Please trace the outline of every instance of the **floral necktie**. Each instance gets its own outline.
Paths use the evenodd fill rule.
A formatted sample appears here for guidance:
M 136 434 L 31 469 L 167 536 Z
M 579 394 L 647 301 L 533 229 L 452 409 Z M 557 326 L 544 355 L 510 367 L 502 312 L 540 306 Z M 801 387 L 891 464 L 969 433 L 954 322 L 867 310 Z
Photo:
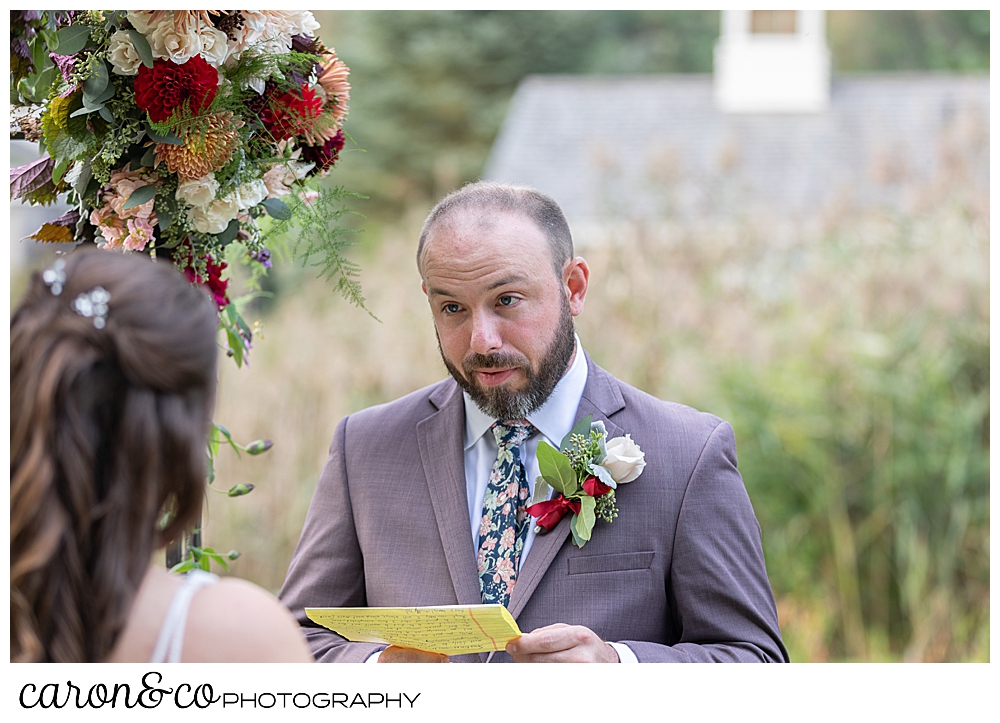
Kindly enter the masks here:
M 484 499 L 477 562 L 483 603 L 499 603 L 507 606 L 515 583 L 519 560 L 528 528 L 526 507 L 529 495 L 525 469 L 520 457 L 519 445 L 536 430 L 523 419 L 506 422 L 496 422 L 492 428 L 498 447 L 498 455 L 491 472 Z

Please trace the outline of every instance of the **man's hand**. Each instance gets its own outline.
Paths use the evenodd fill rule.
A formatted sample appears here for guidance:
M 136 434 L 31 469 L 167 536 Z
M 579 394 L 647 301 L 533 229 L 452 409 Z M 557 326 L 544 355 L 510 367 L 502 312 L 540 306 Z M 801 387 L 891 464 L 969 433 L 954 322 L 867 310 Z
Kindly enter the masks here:
M 391 645 L 381 652 L 378 659 L 377 663 L 451 663 L 450 659 L 447 655 L 415 649 Z
M 572 626 L 561 623 L 539 628 L 508 643 L 506 649 L 516 662 L 540 663 L 545 662 L 603 662 L 616 663 L 620 662 L 617 652 L 588 628 L 581 626 Z

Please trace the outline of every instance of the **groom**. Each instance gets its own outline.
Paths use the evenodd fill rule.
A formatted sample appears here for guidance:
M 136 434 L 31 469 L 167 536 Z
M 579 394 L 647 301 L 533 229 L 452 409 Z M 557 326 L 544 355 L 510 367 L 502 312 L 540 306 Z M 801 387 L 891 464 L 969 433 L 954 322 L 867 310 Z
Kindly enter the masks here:
M 390 403 L 354 413 L 339 423 L 280 597 L 301 623 L 317 661 L 444 662 L 446 657 L 392 646 L 349 642 L 305 618 L 305 606 L 417 606 L 499 602 L 505 604 L 525 634 L 498 653 L 455 656 L 454 661 L 523 662 L 787 661 L 760 543 L 760 530 L 736 465 L 735 441 L 730 425 L 716 417 L 652 397 L 612 377 L 586 356 L 574 331 L 573 318 L 583 311 L 590 273 L 585 259 L 574 256 L 569 227 L 554 200 L 531 189 L 479 182 L 448 195 L 428 216 L 418 241 L 417 262 L 435 324 L 441 356 L 452 377 Z M 589 542 L 577 549 L 570 535 L 571 513 L 546 533 L 526 511 L 538 472 L 536 453 L 541 439 L 556 447 L 578 420 L 587 415 L 604 422 L 610 439 L 628 434 L 646 455 L 639 477 L 615 490 L 618 516 L 611 524 L 598 519 Z

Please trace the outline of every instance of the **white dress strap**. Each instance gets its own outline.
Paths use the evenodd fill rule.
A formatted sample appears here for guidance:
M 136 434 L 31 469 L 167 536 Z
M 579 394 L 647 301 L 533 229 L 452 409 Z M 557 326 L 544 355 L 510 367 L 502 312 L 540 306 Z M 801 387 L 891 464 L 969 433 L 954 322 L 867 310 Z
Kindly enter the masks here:
M 180 663 L 187 616 L 192 599 L 198 590 L 205 586 L 219 581 L 217 575 L 200 570 L 192 570 L 186 574 L 181 584 L 175 592 L 166 615 L 163 621 L 155 648 L 150 663 Z

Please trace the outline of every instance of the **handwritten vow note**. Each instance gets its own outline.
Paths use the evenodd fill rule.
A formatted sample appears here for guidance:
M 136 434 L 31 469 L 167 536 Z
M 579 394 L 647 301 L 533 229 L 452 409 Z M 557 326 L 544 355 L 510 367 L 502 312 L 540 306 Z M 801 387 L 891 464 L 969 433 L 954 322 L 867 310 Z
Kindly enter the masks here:
M 306 608 L 305 612 L 311 620 L 354 642 L 370 642 L 396 645 L 449 655 L 503 650 L 507 642 L 521 635 L 514 619 L 502 604 L 400 608 L 394 607 L 340 608 Z

